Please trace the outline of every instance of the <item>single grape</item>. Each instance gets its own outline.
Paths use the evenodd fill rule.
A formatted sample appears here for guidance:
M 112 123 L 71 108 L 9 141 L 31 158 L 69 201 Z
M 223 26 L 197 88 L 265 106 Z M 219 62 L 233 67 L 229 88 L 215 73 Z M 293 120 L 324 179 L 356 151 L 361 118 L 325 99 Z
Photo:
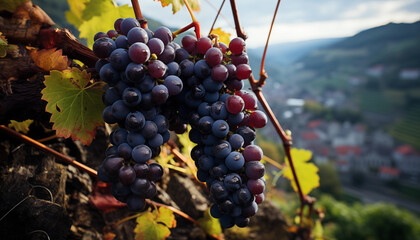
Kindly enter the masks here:
M 167 64 L 174 61 L 175 57 L 175 52 L 174 48 L 169 45 L 167 45 L 164 49 L 164 50 L 158 57 L 159 60 L 166 64 Z
M 136 173 L 136 177 L 139 178 L 148 178 L 149 172 L 149 165 L 146 163 L 136 163 L 133 167 Z
M 213 152 L 215 157 L 218 158 L 223 159 L 227 157 L 231 152 L 231 147 L 229 143 L 230 142 L 224 141 L 226 140 L 222 140 L 217 143 L 217 144 L 213 146 Z M 229 168 L 228 164 L 227 167 Z
M 124 104 L 123 100 L 118 100 L 112 104 L 112 112 L 114 117 L 119 121 L 120 121 L 124 120 L 127 115 L 130 111 L 130 109 Z
M 109 157 L 111 158 L 106 158 L 104 162 L 103 163 L 103 167 L 106 172 L 111 175 L 117 175 L 120 169 L 123 165 L 123 159 L 118 157 Z
M 150 76 L 157 79 L 161 78 L 165 75 L 167 68 L 166 64 L 159 60 L 151 60 L 148 66 L 149 68 L 149 72 Z
M 166 77 L 163 84 L 167 87 L 169 95 L 175 95 L 179 94 L 182 90 L 183 88 L 183 84 L 182 80 L 178 77 L 174 75 L 168 75 L 170 76 Z
M 115 20 L 114 25 L 114 29 L 119 33 L 121 33 L 121 24 L 124 19 L 125 18 L 117 18 L 119 19 Z
M 151 157 L 152 156 L 152 152 L 150 148 L 148 146 L 144 145 L 139 145 L 135 147 L 134 147 L 132 151 L 132 157 L 135 162 L 140 163 L 144 163 L 148 161 Z
M 114 41 L 112 39 L 105 37 L 104 37 L 96 40 L 93 45 L 93 51 L 96 56 L 100 58 L 105 58 L 109 57 L 112 52 L 116 49 L 116 45 Z
M 136 88 L 126 88 L 123 92 L 122 97 L 124 104 L 126 104 L 128 106 L 134 106 L 138 105 L 141 101 L 141 92 Z
M 134 27 L 128 32 L 127 37 L 128 41 L 130 45 L 131 45 L 137 42 L 145 43 L 145 45 L 149 41 L 147 32 L 143 29 L 139 27 Z
M 130 145 L 127 143 L 123 143 L 118 146 L 118 155 L 123 158 L 126 159 L 130 159 L 131 157 L 131 153 L 132 149 Z
M 191 53 L 195 50 L 195 46 L 197 41 L 197 38 L 191 35 L 187 35 L 183 37 L 181 42 L 184 49 L 190 53 Z
M 232 39 L 230 43 L 229 44 L 229 50 L 230 50 L 232 54 L 237 55 L 241 54 L 244 50 L 246 45 L 244 40 L 241 38 L 237 37 L 237 38 Z
M 211 75 L 214 80 L 220 82 L 224 82 L 228 77 L 228 70 L 224 65 L 220 64 L 219 64 L 215 66 L 211 69 Z
M 132 112 L 126 115 L 125 124 L 126 128 L 130 130 L 131 131 L 140 131 L 145 125 L 146 120 L 145 119 L 144 115 L 140 112 L 136 111 L 137 112 Z
M 123 127 L 112 132 L 110 136 L 110 140 L 113 145 L 117 146 L 125 142 L 126 142 L 127 137 L 128 133 L 129 132 L 125 129 Z
M 264 112 L 263 112 L 259 110 L 256 110 L 252 112 L 250 116 L 250 125 L 255 128 L 263 128 L 267 123 L 267 117 Z
M 172 36 L 172 32 L 167 28 L 162 26 L 157 29 L 156 30 L 154 33 L 154 38 L 159 38 L 163 42 L 165 46 L 173 40 Z
M 150 51 L 147 45 L 143 43 L 139 42 L 137 42 L 130 46 L 130 47 L 128 51 L 130 59 L 134 62 L 140 64 L 142 64 L 146 62 L 150 57 Z
M 247 54 L 245 53 L 240 54 L 242 55 L 235 55 L 231 56 L 232 64 L 235 64 L 233 65 L 237 66 L 241 64 L 249 64 L 249 58 Z
M 156 38 L 152 38 L 147 42 L 147 46 L 149 47 L 151 54 L 156 54 L 157 56 L 161 54 L 164 50 L 165 47 L 163 42 L 160 39 Z
M 128 17 L 130 18 L 126 18 L 123 20 L 122 21 L 120 25 L 120 29 L 122 34 L 127 35 L 130 30 L 135 27 L 140 27 L 140 23 L 134 18 Z
M 245 166 L 245 170 L 246 176 L 250 179 L 258 179 L 264 177 L 265 169 L 265 167 L 261 162 L 257 161 L 250 161 L 252 162 L 247 162 Z
M 252 72 L 251 67 L 247 64 L 240 64 L 236 66 L 236 77 L 241 80 L 249 78 Z
M 147 139 L 154 138 L 158 131 L 158 129 L 156 125 L 153 121 L 146 121 L 146 122 L 142 130 L 142 135 Z
M 247 162 L 255 161 L 259 161 L 261 160 L 263 156 L 263 152 L 261 148 L 259 146 L 255 145 L 250 145 L 246 147 L 245 146 L 243 153 L 244 157 Z
M 197 52 L 201 54 L 205 54 L 212 46 L 213 45 L 210 39 L 206 37 L 202 37 L 198 39 L 195 45 Z
M 139 64 L 132 62 L 131 63 L 130 62 L 126 68 L 125 73 L 125 74 L 128 80 L 132 82 L 137 83 L 141 82 L 144 78 L 146 73 L 146 70 L 143 64 Z
M 127 199 L 127 208 L 128 208 L 133 211 L 138 211 L 142 210 L 145 206 L 146 205 L 144 197 L 143 197 L 136 195 L 130 195 Z
M 228 134 L 229 130 L 229 126 L 227 122 L 223 120 L 217 120 L 213 123 L 212 130 L 213 135 L 219 138 L 223 138 L 224 137 Z
M 194 63 L 191 61 L 187 59 L 186 59 L 179 63 L 179 65 L 181 70 L 181 76 L 187 78 L 193 75 L 194 71 Z
M 151 94 L 152 94 L 152 99 L 155 103 L 160 104 L 165 103 L 169 96 L 169 92 L 167 87 L 164 85 L 155 85 L 157 86 L 153 87 Z
M 255 140 L 256 136 L 256 134 L 254 130 L 246 126 L 240 126 L 236 131 L 236 133 L 240 134 L 244 139 L 245 143 L 250 143 Z
M 241 96 L 236 95 L 232 95 L 228 97 L 226 101 L 226 109 L 229 113 L 236 114 L 240 112 L 244 109 L 245 105 L 245 103 Z
M 211 72 L 212 72 L 212 68 L 207 64 L 205 60 L 201 59 L 202 60 L 197 61 L 194 66 L 194 72 L 196 76 L 202 79 L 206 78 L 206 77 L 210 76 Z
M 133 167 L 127 165 L 123 165 L 119 170 L 119 178 L 122 184 L 123 183 L 125 185 L 131 185 L 134 181 L 136 178 L 136 174 L 133 168 Z
M 234 134 L 229 137 L 229 143 L 231 144 L 232 150 L 238 150 L 243 146 L 244 142 L 244 140 L 242 136 L 238 134 Z
M 99 74 L 101 79 L 105 82 L 111 85 L 113 85 L 117 83 L 120 79 L 120 76 L 118 72 L 113 68 L 109 62 L 101 67 Z
M 265 189 L 265 183 L 260 179 L 249 179 L 247 183 L 247 186 L 251 193 L 254 195 L 263 193 Z
M 158 133 L 154 137 L 149 139 L 148 141 L 148 145 L 151 147 L 158 147 L 164 144 L 162 135 Z
M 94 41 L 98 40 L 98 39 L 107 37 L 109 36 L 105 33 L 103 32 L 99 32 L 95 34 L 94 37 Z
M 210 191 L 215 200 L 221 200 L 226 199 L 229 195 L 229 194 L 223 183 L 224 182 L 218 181 L 217 180 L 213 182 L 210 187 Z
M 116 48 L 118 49 L 119 48 L 128 49 L 129 45 L 127 37 L 123 35 L 121 35 L 119 36 L 115 39 Z
M 117 38 L 118 34 L 119 33 L 115 30 L 110 30 L 107 32 L 107 36 L 112 39 L 115 38 Z
M 134 147 L 138 145 L 142 145 L 146 143 L 146 139 L 140 133 L 136 132 L 130 132 L 127 136 L 127 142 L 130 146 Z
M 209 49 L 208 49 L 204 57 L 205 59 L 205 60 L 209 66 L 213 67 L 221 63 L 223 59 L 223 55 L 220 49 L 216 48 L 217 47 L 213 47 Z
M 226 108 L 226 104 L 225 103 L 221 101 L 217 101 L 211 105 L 210 114 L 214 119 L 225 119 L 228 117 L 228 113 Z
M 240 169 L 244 166 L 245 161 L 244 158 L 241 153 L 237 152 L 232 152 L 226 157 L 225 162 L 225 164 L 229 170 L 236 171 Z
M 163 169 L 161 165 L 157 163 L 150 163 L 149 166 L 149 175 L 148 179 L 151 181 L 155 181 L 153 182 L 160 180 L 163 174 Z
M 137 177 L 133 182 L 130 187 L 131 191 L 135 194 L 137 195 L 144 196 L 150 186 L 150 181 L 146 179 Z
M 264 200 L 265 198 L 264 193 L 259 193 L 261 194 L 256 194 L 255 197 L 255 201 L 257 204 L 261 204 Z

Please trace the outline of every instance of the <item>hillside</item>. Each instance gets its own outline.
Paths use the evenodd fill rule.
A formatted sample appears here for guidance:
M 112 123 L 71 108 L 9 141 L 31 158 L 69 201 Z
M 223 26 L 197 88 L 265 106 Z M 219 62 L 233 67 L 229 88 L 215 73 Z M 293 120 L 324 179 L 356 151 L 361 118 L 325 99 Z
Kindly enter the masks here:
M 325 106 L 340 109 L 346 108 L 358 111 L 362 114 L 364 123 L 374 128 L 380 128 L 387 131 L 397 140 L 420 148 L 420 130 L 417 126 L 420 121 L 419 109 L 420 97 L 420 40 L 420 21 L 413 23 L 391 23 L 363 31 L 353 36 L 321 48 L 312 51 L 298 60 L 295 64 L 296 70 L 287 73 L 288 85 L 292 88 L 299 88 L 298 95 L 292 97 L 304 97 L 318 100 L 322 104 L 326 104 L 328 99 L 335 101 L 335 105 Z M 340 94 L 341 100 L 335 97 Z

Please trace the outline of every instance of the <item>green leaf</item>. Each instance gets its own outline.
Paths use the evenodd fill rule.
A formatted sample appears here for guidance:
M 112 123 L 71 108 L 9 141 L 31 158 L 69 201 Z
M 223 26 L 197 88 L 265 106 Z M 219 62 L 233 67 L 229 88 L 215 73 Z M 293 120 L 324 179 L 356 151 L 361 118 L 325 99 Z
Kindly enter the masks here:
M 102 96 L 103 92 L 101 83 L 90 84 L 90 75 L 85 71 L 81 71 L 75 67 L 61 72 L 54 70 L 50 72 L 50 75 L 46 75 L 44 83 L 46 87 L 42 91 L 42 99 L 48 102 L 46 107 L 46 111 L 52 114 L 50 121 L 54 123 L 52 128 L 56 131 L 57 136 L 66 137 L 64 138 L 72 137 L 73 140 L 80 140 L 83 144 L 87 145 L 91 143 L 95 135 L 96 128 L 103 124 L 102 113 L 105 106 L 102 102 Z
M 292 148 L 291 153 L 295 169 L 300 185 L 300 186 L 304 195 L 308 194 L 311 190 L 319 186 L 319 182 L 318 169 L 313 163 L 308 163 L 312 156 L 312 152 L 304 149 L 300 149 Z M 298 190 L 288 161 L 285 162 L 287 166 L 284 170 L 283 176 L 291 181 L 293 189 L 297 192 Z
M 135 17 L 133 9 L 127 5 L 116 7 L 112 5 L 107 4 L 105 1 L 101 1 L 97 7 L 103 9 L 101 15 L 92 17 L 88 20 L 83 22 L 78 29 L 79 29 L 80 33 L 79 38 L 87 38 L 87 43 L 90 48 L 93 46 L 94 40 L 94 35 L 98 32 L 103 31 L 101 32 L 106 32 L 111 29 L 113 29 L 115 20 L 119 18 Z M 87 11 L 95 6 L 84 9 Z
M 172 10 L 173 14 L 174 14 L 180 10 L 184 4 L 183 0 L 157 0 L 161 2 L 162 7 L 165 7 L 171 4 L 172 4 Z M 198 0 L 187 0 L 190 6 L 193 11 L 200 11 L 200 1 Z
M 10 123 L 8 125 L 9 128 L 12 128 L 19 132 L 21 132 L 25 134 L 29 131 L 29 127 L 33 122 L 34 120 L 29 119 L 22 122 L 19 122 L 14 120 L 10 120 Z
M 212 236 L 217 236 L 221 234 L 223 232 L 222 231 L 219 220 L 215 218 L 212 217 L 210 213 L 210 208 L 208 208 L 204 213 L 203 217 L 197 220 L 201 228 L 208 234 Z
M 161 207 L 153 211 L 149 211 L 145 212 L 139 216 L 136 220 L 137 224 L 134 230 L 135 234 L 135 239 L 138 240 L 162 240 L 167 238 L 170 234 L 169 228 L 173 228 L 176 227 L 176 222 L 174 213 L 171 210 Z
M 18 6 L 24 3 L 30 1 L 28 0 L 2 0 L 0 6 L 0 11 L 1 11 L 5 10 L 13 13 Z

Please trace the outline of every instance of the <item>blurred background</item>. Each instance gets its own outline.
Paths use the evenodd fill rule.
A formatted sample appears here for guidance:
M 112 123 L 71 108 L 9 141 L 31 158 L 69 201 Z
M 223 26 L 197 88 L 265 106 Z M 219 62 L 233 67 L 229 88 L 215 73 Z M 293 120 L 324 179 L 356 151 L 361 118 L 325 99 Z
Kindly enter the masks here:
M 312 161 L 319 167 L 320 187 L 310 193 L 319 200 L 316 205 L 325 215 L 323 222 L 325 239 L 412 239 L 419 236 L 420 224 L 418 218 L 420 211 L 420 0 L 355 0 L 351 1 L 339 0 L 283 0 L 280 5 L 268 50 L 265 68 L 269 76 L 263 91 L 282 126 L 291 130 L 295 147 L 310 150 L 312 154 Z M 254 75 L 258 75 L 262 55 L 276 1 L 237 1 L 242 26 L 249 37 L 247 41 L 248 52 Z M 185 8 L 176 14 L 172 14 L 171 6 L 162 8 L 158 1 L 140 1 L 142 10 L 152 28 L 164 25 L 176 30 L 190 23 L 191 19 Z M 288 216 L 294 216 L 299 203 L 287 180 L 273 177 L 267 181 L 272 187 L 267 194 L 283 211 Z M 265 154 L 276 161 L 283 162 L 284 156 L 280 139 L 270 124 L 259 132 L 258 141 Z M 67 0 L 34 0 L 33 2 L 43 8 L 59 26 L 69 28 L 77 37 L 78 31 L 67 22 L 64 13 L 68 9 Z M 201 10 L 196 15 L 204 35 L 208 32 L 222 1 L 201 0 Z M 235 36 L 232 16 L 228 0 L 215 26 Z M 268 173 L 275 176 L 278 172 L 267 165 Z M 129 4 L 128 0 L 118 0 L 117 4 Z

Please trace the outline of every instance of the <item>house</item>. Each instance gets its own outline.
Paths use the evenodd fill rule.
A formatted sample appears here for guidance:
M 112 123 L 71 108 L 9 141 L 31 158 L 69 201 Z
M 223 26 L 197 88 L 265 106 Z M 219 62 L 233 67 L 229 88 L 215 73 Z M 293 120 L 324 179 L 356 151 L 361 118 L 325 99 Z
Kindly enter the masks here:
M 366 74 L 373 77 L 381 77 L 383 75 L 384 71 L 384 66 L 382 64 L 378 64 L 376 65 L 375 65 L 367 69 L 366 70 Z
M 401 177 L 412 181 L 417 182 L 420 180 L 420 152 L 416 150 L 411 146 L 407 144 L 400 146 L 396 148 L 393 154 L 397 168 L 399 169 L 401 173 Z
M 397 179 L 399 177 L 400 173 L 399 169 L 398 169 L 394 167 L 382 166 L 379 170 L 379 176 L 381 179 L 388 180 Z

